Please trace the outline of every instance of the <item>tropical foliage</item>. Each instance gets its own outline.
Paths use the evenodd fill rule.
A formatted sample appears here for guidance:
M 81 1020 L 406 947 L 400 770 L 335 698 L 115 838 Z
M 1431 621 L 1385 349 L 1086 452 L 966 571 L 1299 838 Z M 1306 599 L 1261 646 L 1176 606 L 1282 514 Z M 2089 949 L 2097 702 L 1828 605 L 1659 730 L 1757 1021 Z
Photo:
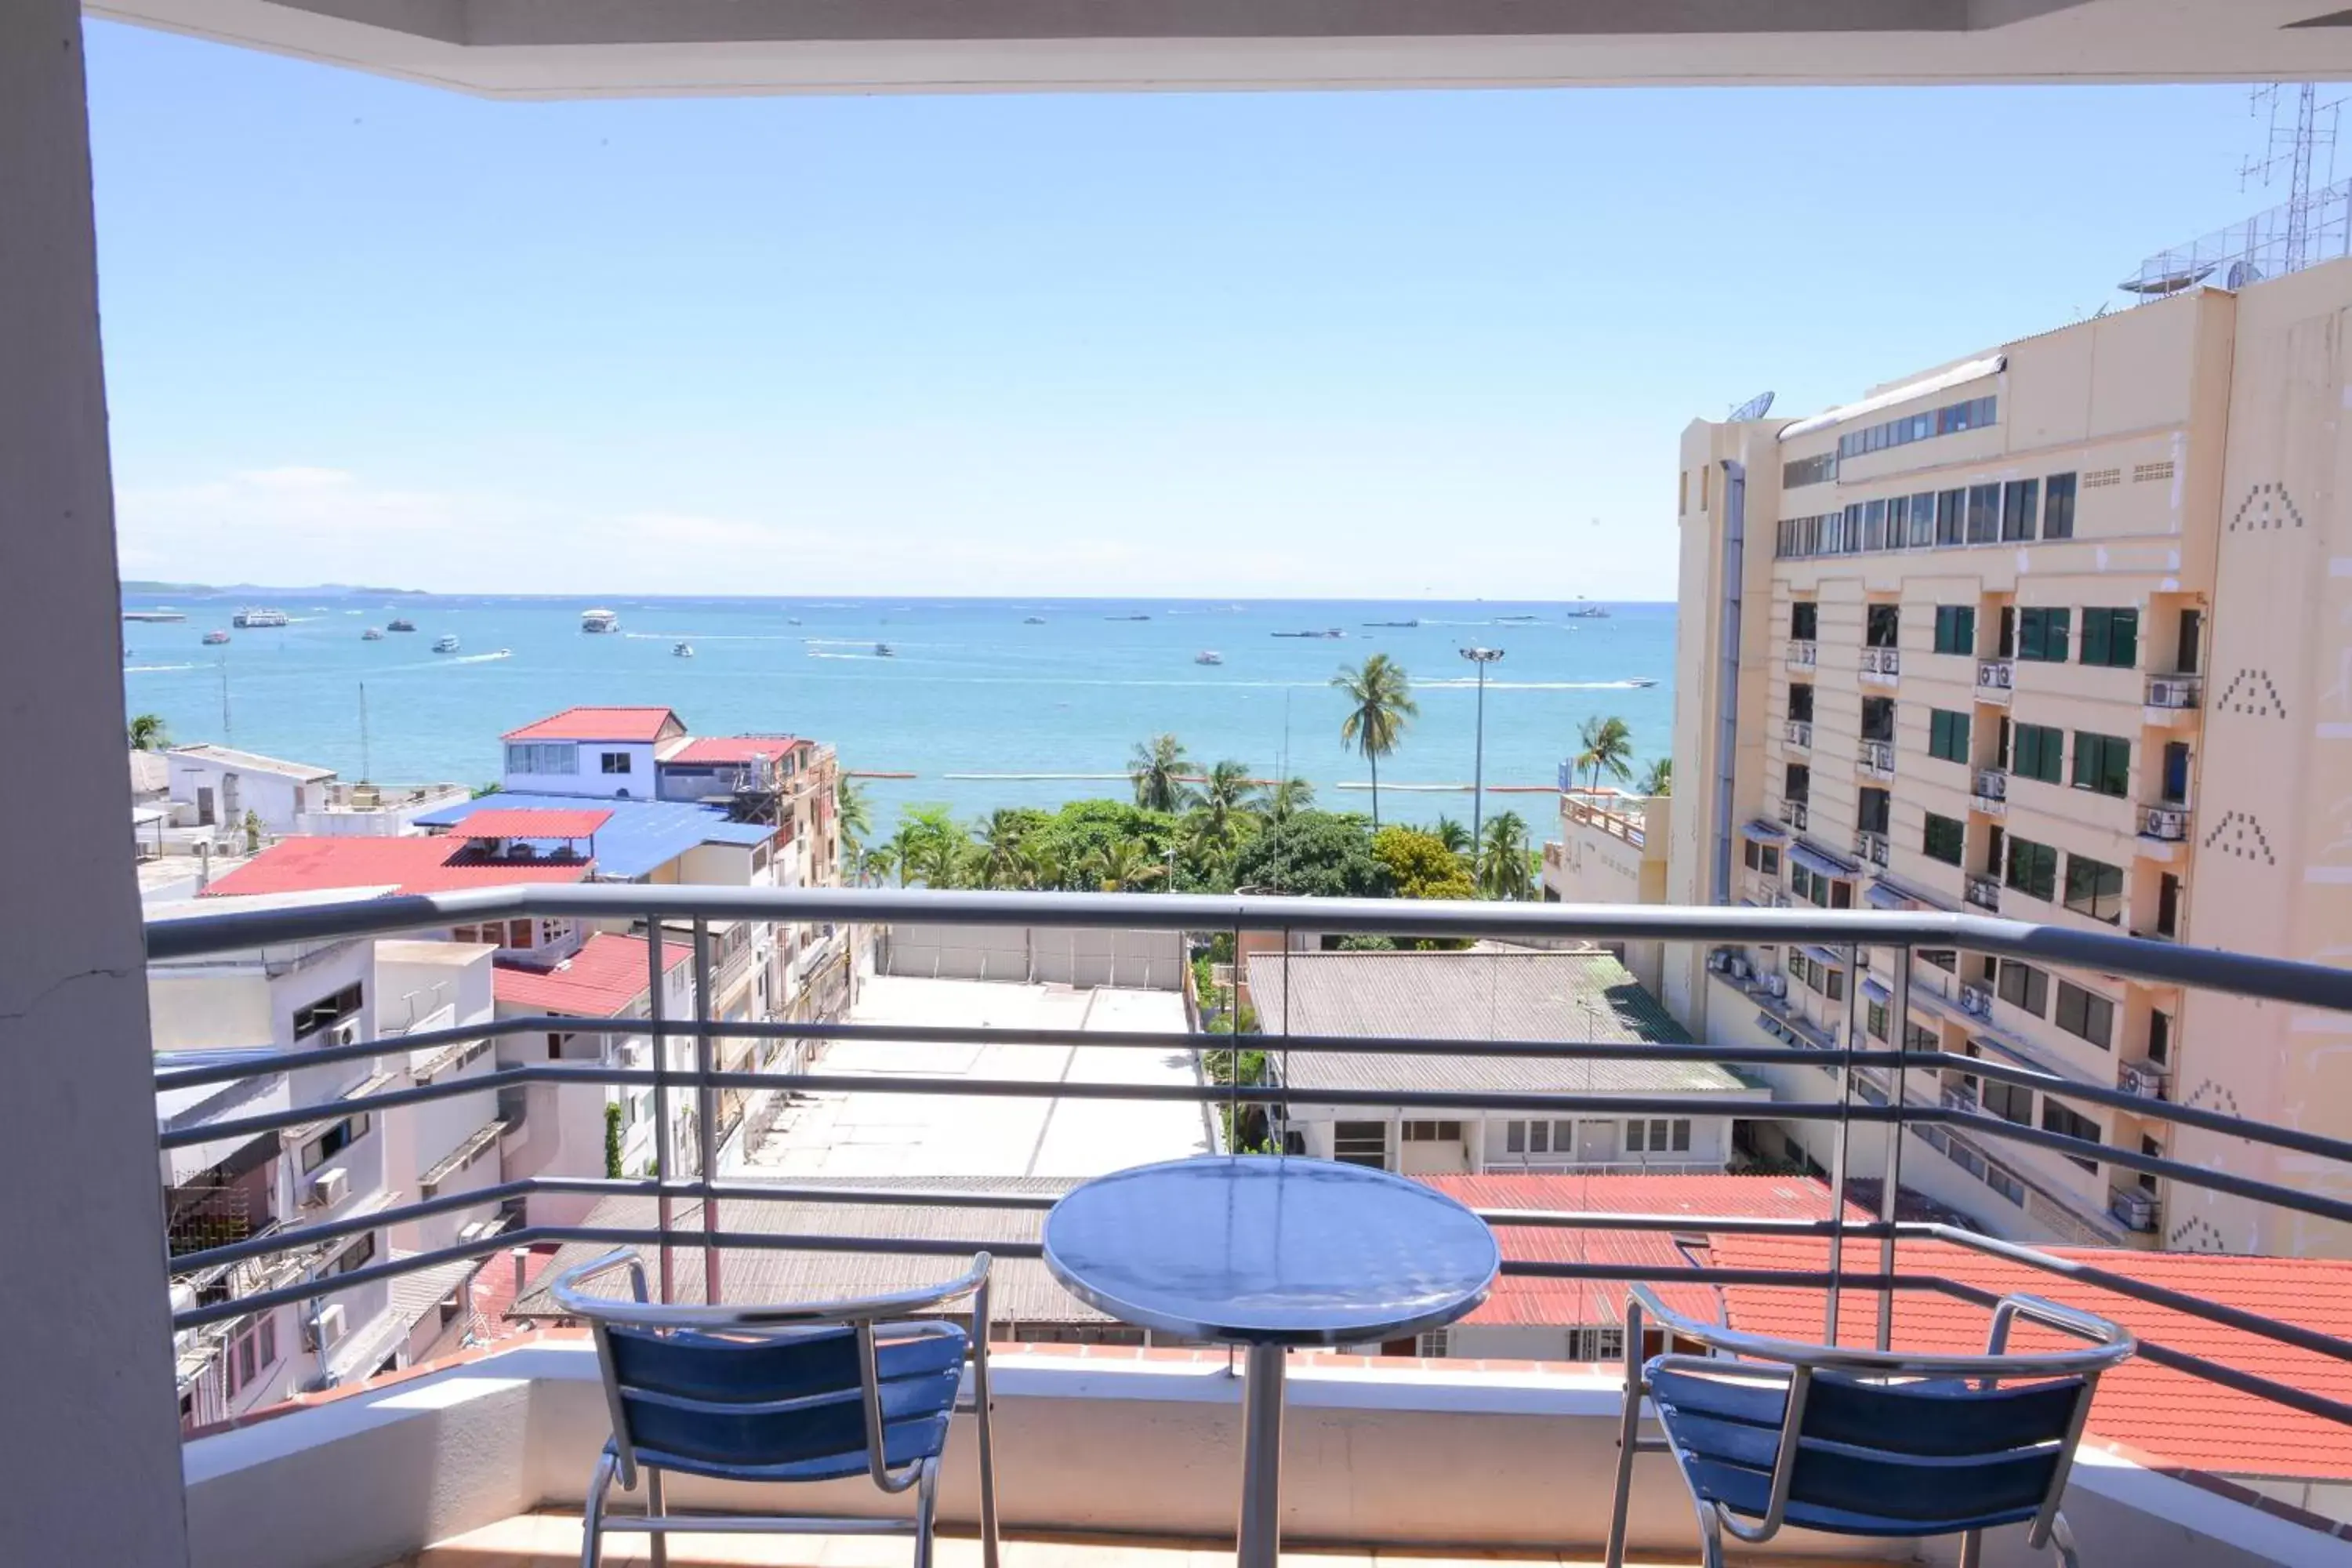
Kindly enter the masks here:
M 1587 788 L 1596 788 L 1603 773 L 1622 784 L 1632 778 L 1633 739 L 1630 728 L 1622 718 L 1595 716 L 1588 718 L 1580 729 L 1578 740 L 1581 749 L 1572 761 L 1572 766 L 1587 774 Z
M 1642 774 L 1633 787 L 1636 793 L 1647 797 L 1671 796 L 1672 793 L 1673 759 L 1670 755 L 1654 760 Z
M 1433 832 L 1391 824 L 1372 835 L 1371 853 L 1388 877 L 1389 890 L 1398 898 L 1465 900 L 1476 896 L 1472 875 L 1461 858 Z
M 1181 811 L 1189 802 L 1193 791 L 1186 776 L 1191 771 L 1190 760 L 1181 741 L 1171 733 L 1160 733 L 1134 748 L 1128 769 L 1137 806 L 1167 814 Z
M 165 721 L 159 715 L 149 712 L 137 715 L 130 721 L 127 728 L 128 744 L 133 751 L 151 752 L 163 750 L 170 744 Z
M 1527 900 L 1536 897 L 1538 852 L 1530 845 L 1525 821 L 1514 811 L 1505 811 L 1486 823 L 1477 853 L 1475 878 L 1478 895 L 1489 900 Z
M 1373 653 L 1357 668 L 1343 668 L 1330 683 L 1346 696 L 1349 706 L 1340 728 L 1341 744 L 1357 750 L 1370 766 L 1372 826 L 1379 826 L 1378 766 L 1380 759 L 1393 752 L 1411 720 L 1419 714 L 1407 671 L 1383 653 Z

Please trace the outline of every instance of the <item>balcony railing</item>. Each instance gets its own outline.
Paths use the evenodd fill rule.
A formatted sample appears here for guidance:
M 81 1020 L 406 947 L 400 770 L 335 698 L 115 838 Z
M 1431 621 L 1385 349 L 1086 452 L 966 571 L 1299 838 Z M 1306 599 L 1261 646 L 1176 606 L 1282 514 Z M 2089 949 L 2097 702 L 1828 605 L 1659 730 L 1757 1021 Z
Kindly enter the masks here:
M 1806 800 L 1783 800 L 1780 809 L 1780 819 L 1792 829 L 1801 832 L 1807 830 L 1809 820 L 1809 805 Z
M 1818 645 L 1813 639 L 1791 640 L 1786 653 L 1786 667 L 1792 670 L 1809 670 L 1817 667 Z
M 1020 1045 L 1198 1054 L 1215 1038 L 1200 1033 L 711 1020 L 703 987 L 693 1017 L 666 1017 L 656 984 L 650 1017 L 603 1020 L 516 1017 L 402 1036 L 395 1049 L 562 1030 L 663 1040 L 646 1067 L 530 1060 L 494 1072 L 337 1100 L 335 1113 L 394 1111 L 464 1094 L 531 1085 L 616 1085 L 650 1091 L 657 1127 L 690 1122 L 696 1135 L 681 1149 L 656 1136 L 655 1173 L 640 1179 L 540 1175 L 258 1235 L 173 1259 L 175 1271 L 225 1268 L 491 1203 L 633 1195 L 647 1205 L 649 1226 L 538 1223 L 173 1310 L 182 1333 L 521 1246 L 562 1241 L 645 1247 L 662 1299 L 677 1298 L 680 1248 L 700 1261 L 699 1298 L 723 1300 L 722 1255 L 739 1248 L 1036 1258 L 1037 1242 L 902 1231 L 776 1235 L 740 1228 L 744 1204 L 781 1199 L 1042 1212 L 1055 1195 L 905 1185 L 802 1192 L 785 1183 L 728 1181 L 717 1166 L 715 1101 L 727 1090 L 1203 1103 L 1286 1119 L 1288 1058 L 1364 1053 L 1357 1036 L 1264 1035 L 1271 1081 L 1253 1084 L 972 1078 L 718 1067 L 714 1042 L 737 1036 L 968 1047 L 976 1033 Z M 1314 1104 L 1381 1110 L 1402 1103 L 1442 1116 L 1755 1118 L 1840 1127 L 1826 1220 L 1486 1209 L 1495 1226 L 1811 1238 L 1822 1245 L 1822 1267 L 1754 1269 L 1507 1258 L 1506 1277 L 1733 1286 L 1763 1283 L 1821 1293 L 1823 1331 L 1833 1334 L 1843 1295 L 1874 1296 L 1877 1341 L 1887 1343 L 1895 1292 L 1923 1292 L 1985 1305 L 1991 1294 L 1941 1272 L 1903 1268 L 1905 1244 L 1940 1242 L 2047 1276 L 2051 1291 L 2084 1285 L 2338 1362 L 2352 1363 L 2352 1342 L 2099 1266 L 2077 1251 L 2064 1258 L 1958 1226 L 1895 1218 L 1909 1132 L 1931 1150 L 2013 1147 L 2099 1163 L 2126 1183 L 2147 1175 L 2339 1224 L 2352 1223 L 2352 1203 L 2305 1175 L 2284 1184 L 1993 1117 L 1936 1089 L 1943 1076 L 1961 1073 L 2327 1161 L 2352 1161 L 2352 1142 L 2050 1075 L 1998 1058 L 1873 1047 L 1861 1028 L 1861 985 L 1846 987 L 1844 1026 L 1803 1059 L 1830 1076 L 1832 1093 L 1807 1099 L 1442 1089 L 1384 1083 L 1314 1088 Z M 183 918 L 149 928 L 152 960 L 189 959 L 288 942 L 434 930 L 500 917 L 689 922 L 704 973 L 713 921 L 1072 928 L 1244 936 L 1307 931 L 1425 937 L 1832 948 L 1853 975 L 1874 949 L 1892 964 L 1895 1015 L 1906 1016 L 1916 949 L 1950 950 L 2352 1014 L 2352 972 L 2075 930 L 1941 913 L 1213 897 L 546 885 Z M 1787 1047 L 1598 1042 L 1382 1037 L 1379 1052 L 1399 1058 L 1696 1061 L 1753 1068 L 1787 1065 Z M 2352 1405 L 2278 1375 L 2223 1365 L 2164 1343 L 2161 1331 L 2143 1334 L 2140 1354 L 2167 1367 L 2312 1415 L 2352 1426 Z M 159 1089 L 188 1089 L 384 1053 L 386 1042 L 368 1039 L 259 1064 L 249 1055 L 158 1073 Z M 1848 1219 L 1845 1129 L 1886 1125 L 1876 1221 Z M 254 1137 L 313 1119 L 329 1107 L 303 1105 L 166 1130 L 164 1149 Z M 2106 1212 L 2122 1232 L 2153 1229 L 2157 1214 L 2117 1186 Z M 2020 1185 L 2007 1169 L 1973 1154 L 1988 1181 Z
M 2000 904 L 2000 886 L 1997 879 L 1987 875 L 1969 874 L 1966 879 L 1964 896 L 1967 902 L 1975 907 L 1997 913 Z
M 1976 689 L 1979 698 L 1998 701 L 2007 700 L 2012 689 L 2014 668 L 2012 660 L 2005 658 L 1978 659 L 1976 670 Z
M 1890 680 L 1899 676 L 1900 667 L 1899 649 L 1892 647 L 1865 647 L 1861 651 L 1859 672 L 1864 678 Z
M 1791 718 L 1784 721 L 1784 741 L 1788 745 L 1809 749 L 1812 743 L 1812 721 Z
M 1895 772 L 1895 749 L 1893 740 L 1864 739 L 1860 743 L 1857 757 L 1857 767 L 1860 772 L 1876 778 L 1892 779 Z
M 1889 857 L 1889 842 L 1884 834 L 1866 830 L 1857 833 L 1853 850 L 1857 858 L 1881 868 L 1887 867 Z

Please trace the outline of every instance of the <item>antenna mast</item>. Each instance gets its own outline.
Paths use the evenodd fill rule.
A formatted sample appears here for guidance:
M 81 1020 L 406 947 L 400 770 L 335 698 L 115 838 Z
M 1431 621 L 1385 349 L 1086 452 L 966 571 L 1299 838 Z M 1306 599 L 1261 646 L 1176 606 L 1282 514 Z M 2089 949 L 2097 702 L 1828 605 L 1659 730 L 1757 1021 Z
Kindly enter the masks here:
M 2284 171 L 2289 197 L 2284 205 L 2284 270 L 2297 270 L 2309 263 L 2315 199 L 2313 186 L 2314 164 L 2321 149 L 2326 152 L 2326 185 L 2333 183 L 2334 153 L 2341 99 L 2320 101 L 2317 83 L 2271 83 L 2250 89 L 2250 113 L 2268 115 L 2267 137 L 2263 156 L 2243 161 L 2240 171 L 2242 192 L 2256 182 L 2266 187 Z
M 360 682 L 359 687 L 360 741 L 362 754 L 362 783 L 372 782 L 366 690 L 364 682 Z

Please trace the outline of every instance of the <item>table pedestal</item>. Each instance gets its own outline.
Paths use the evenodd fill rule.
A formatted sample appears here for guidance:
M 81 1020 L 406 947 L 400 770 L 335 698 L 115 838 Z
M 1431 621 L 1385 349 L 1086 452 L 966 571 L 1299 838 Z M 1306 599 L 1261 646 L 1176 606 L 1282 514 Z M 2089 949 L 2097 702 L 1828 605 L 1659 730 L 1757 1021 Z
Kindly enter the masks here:
M 1244 1416 L 1244 1467 L 1236 1568 L 1277 1568 L 1280 1534 L 1280 1476 L 1286 1352 L 1281 1344 L 1253 1343 L 1246 1347 Z

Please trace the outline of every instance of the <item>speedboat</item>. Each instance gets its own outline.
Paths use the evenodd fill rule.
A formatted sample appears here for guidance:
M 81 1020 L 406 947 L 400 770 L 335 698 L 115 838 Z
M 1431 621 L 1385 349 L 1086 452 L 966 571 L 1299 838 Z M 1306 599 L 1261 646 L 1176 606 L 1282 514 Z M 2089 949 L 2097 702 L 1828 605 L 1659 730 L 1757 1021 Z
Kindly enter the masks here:
M 1206 666 L 1221 666 L 1224 662 L 1220 652 L 1213 650 L 1203 650 L 1196 654 L 1193 661 L 1196 665 Z
M 875 646 L 874 650 L 875 656 L 880 658 L 890 658 L 895 657 L 895 650 L 891 644 L 885 642 L 877 642 Z
M 1580 603 L 1566 611 L 1566 617 L 1571 619 L 1609 618 L 1611 612 L 1602 606 Z
M 1042 625 L 1046 624 L 1045 618 L 1039 616 L 1031 616 L 1024 618 L 1024 625 Z
M 417 628 L 413 622 L 404 617 L 394 617 L 387 622 L 384 629 L 389 632 L 399 633 L 414 633 Z
M 681 641 L 674 645 L 672 651 L 674 658 L 695 658 L 695 650 L 690 642 Z
M 362 635 L 362 639 L 366 641 L 383 640 L 385 634 L 383 630 L 372 626 L 364 629 Z
M 432 651 L 444 654 L 457 652 L 460 647 L 459 638 L 453 634 L 439 637 L 432 646 Z
M 202 639 L 202 643 L 206 646 L 216 646 L 228 644 L 232 639 L 227 630 L 216 629 L 205 634 Z
M 604 608 L 593 608 L 583 612 L 581 618 L 581 631 L 590 634 L 609 634 L 617 632 L 621 626 L 617 612 Z
M 251 629 L 288 626 L 291 618 L 282 610 L 271 608 L 242 608 L 232 616 L 232 626 L 241 628 Z

